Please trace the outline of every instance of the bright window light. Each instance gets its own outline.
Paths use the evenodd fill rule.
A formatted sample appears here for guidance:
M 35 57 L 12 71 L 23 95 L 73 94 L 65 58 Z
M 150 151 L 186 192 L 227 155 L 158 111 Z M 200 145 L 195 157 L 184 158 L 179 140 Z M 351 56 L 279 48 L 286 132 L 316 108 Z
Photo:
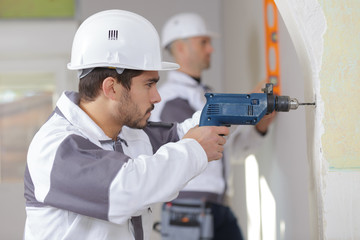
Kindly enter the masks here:
M 273 195 L 269 187 L 265 178 L 261 176 L 260 181 L 261 205 L 261 212 L 262 234 L 262 239 L 265 240 L 273 240 L 277 239 L 276 236 L 276 203 Z
M 248 240 L 261 240 L 260 217 L 260 202 L 259 179 L 259 173 L 258 164 L 256 159 L 254 155 L 249 155 L 245 160 L 245 178 L 246 184 L 246 199 L 248 219 L 248 233 Z
M 285 239 L 285 235 L 286 225 L 284 220 L 281 220 L 280 223 L 280 239 Z

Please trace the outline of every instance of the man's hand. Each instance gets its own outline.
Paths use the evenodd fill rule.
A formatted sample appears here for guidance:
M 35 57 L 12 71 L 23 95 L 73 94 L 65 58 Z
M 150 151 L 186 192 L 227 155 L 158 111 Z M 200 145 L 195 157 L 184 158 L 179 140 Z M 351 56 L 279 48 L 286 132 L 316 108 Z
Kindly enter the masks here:
M 274 119 L 276 112 L 275 114 L 275 111 L 268 115 L 265 115 L 255 126 L 257 130 L 258 131 L 262 134 L 264 135 L 267 132 L 268 128 Z
M 268 115 L 265 115 L 255 126 L 257 130 L 258 131 L 262 134 L 265 135 L 268 129 L 268 128 L 273 121 L 276 114 L 276 112 L 275 111 Z M 252 91 L 252 93 L 263 93 L 262 89 L 264 88 L 267 82 L 267 80 L 263 80 L 256 85 Z
M 229 135 L 229 129 L 224 126 L 204 126 L 200 127 L 196 126 L 188 131 L 183 138 L 192 138 L 198 141 L 205 151 L 207 155 L 209 161 L 221 159 L 223 155 L 222 153 L 224 150 L 224 146 L 223 146 L 226 142 L 225 136 Z

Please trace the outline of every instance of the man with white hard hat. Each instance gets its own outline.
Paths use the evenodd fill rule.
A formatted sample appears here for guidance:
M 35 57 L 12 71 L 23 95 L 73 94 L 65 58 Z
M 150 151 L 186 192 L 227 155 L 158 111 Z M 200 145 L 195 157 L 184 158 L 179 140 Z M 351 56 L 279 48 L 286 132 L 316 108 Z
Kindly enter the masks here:
M 226 127 L 195 127 L 199 121 L 200 113 L 182 123 L 163 124 L 159 123 L 149 123 L 148 119 L 155 104 L 161 100 L 156 85 L 159 80 L 158 71 L 177 69 L 179 65 L 162 61 L 158 34 L 151 22 L 136 14 L 121 10 L 108 10 L 92 15 L 81 24 L 74 37 L 71 59 L 68 68 L 79 72 L 79 92 L 65 91 L 57 102 L 55 110 L 34 137 L 29 148 L 25 175 L 26 221 L 24 239 L 89 239 L 114 239 L 141 240 L 150 238 L 152 222 L 152 204 L 169 201 L 175 198 L 182 187 L 205 169 L 209 161 L 221 159 L 226 139 L 221 135 L 227 135 L 229 131 Z
M 192 115 L 196 110 L 200 110 L 204 105 L 204 93 L 208 88 L 202 84 L 201 79 L 202 72 L 210 67 L 211 59 L 211 55 L 214 50 L 211 41 L 216 34 L 208 30 L 205 22 L 198 14 L 192 13 L 180 13 L 170 18 L 163 27 L 161 39 L 162 47 L 168 50 L 180 67 L 179 71 L 173 71 L 169 72 L 166 83 L 159 89 L 162 99 L 164 100 L 161 104 L 157 104 L 153 112 L 151 120 L 158 121 L 181 121 Z
M 168 51 L 181 68 L 168 72 L 167 80 L 159 89 L 162 101 L 156 104 L 151 119 L 157 121 L 180 122 L 189 117 L 197 111 L 202 110 L 206 102 L 204 95 L 210 89 L 202 84 L 201 78 L 202 72 L 210 67 L 211 55 L 214 50 L 211 41 L 216 34 L 209 30 L 203 18 L 195 13 L 188 12 L 174 15 L 165 24 L 162 30 L 162 47 Z M 180 193 L 175 203 L 184 199 L 198 199 L 205 200 L 211 206 L 212 216 L 214 220 L 212 224 L 214 240 L 233 240 L 242 239 L 242 234 L 235 217 L 230 208 L 225 205 L 224 200 L 226 192 L 226 181 L 228 162 L 224 160 L 210 163 L 204 172 L 189 182 Z M 236 144 L 237 151 L 248 152 L 259 145 L 271 122 L 272 116 L 269 116 L 260 121 L 255 127 L 250 127 L 242 128 L 240 125 L 236 130 L 238 138 Z M 161 219 L 163 235 L 171 235 L 176 236 L 183 235 L 184 239 L 190 239 L 186 234 L 184 228 L 167 227 L 165 220 Z M 194 235 L 192 232 L 188 235 Z M 171 239 L 171 237 L 165 239 Z

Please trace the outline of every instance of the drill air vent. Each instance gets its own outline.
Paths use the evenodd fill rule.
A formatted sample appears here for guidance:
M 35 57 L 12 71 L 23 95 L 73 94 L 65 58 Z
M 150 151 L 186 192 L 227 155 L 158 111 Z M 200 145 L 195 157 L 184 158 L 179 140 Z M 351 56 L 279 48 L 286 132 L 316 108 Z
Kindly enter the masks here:
M 209 104 L 207 111 L 207 115 L 216 115 L 220 114 L 220 108 L 219 104 Z
M 253 106 L 249 105 L 248 106 L 248 114 L 249 116 L 253 116 Z

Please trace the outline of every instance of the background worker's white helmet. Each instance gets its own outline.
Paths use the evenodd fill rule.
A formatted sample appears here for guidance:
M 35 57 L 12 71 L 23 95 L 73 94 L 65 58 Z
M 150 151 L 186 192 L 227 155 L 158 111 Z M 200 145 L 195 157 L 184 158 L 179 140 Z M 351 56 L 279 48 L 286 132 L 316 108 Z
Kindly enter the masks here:
M 91 69 L 97 67 L 107 67 L 121 69 L 147 70 L 152 71 L 171 70 L 179 68 L 179 65 L 175 63 L 163 62 L 161 55 L 160 39 L 155 27 L 147 20 L 141 16 L 131 12 L 120 10 L 107 10 L 95 14 L 86 19 L 80 26 L 75 35 L 73 42 L 71 56 L 71 62 L 67 65 L 69 69 L 74 70 Z
M 207 36 L 212 37 L 216 36 L 216 34 L 208 30 L 207 26 L 203 18 L 198 15 L 199 14 L 193 13 L 180 13 L 170 18 L 165 24 L 162 30 L 162 41 L 161 45 L 165 48 L 172 42 L 179 39 L 185 39 L 190 37 L 203 36 Z

